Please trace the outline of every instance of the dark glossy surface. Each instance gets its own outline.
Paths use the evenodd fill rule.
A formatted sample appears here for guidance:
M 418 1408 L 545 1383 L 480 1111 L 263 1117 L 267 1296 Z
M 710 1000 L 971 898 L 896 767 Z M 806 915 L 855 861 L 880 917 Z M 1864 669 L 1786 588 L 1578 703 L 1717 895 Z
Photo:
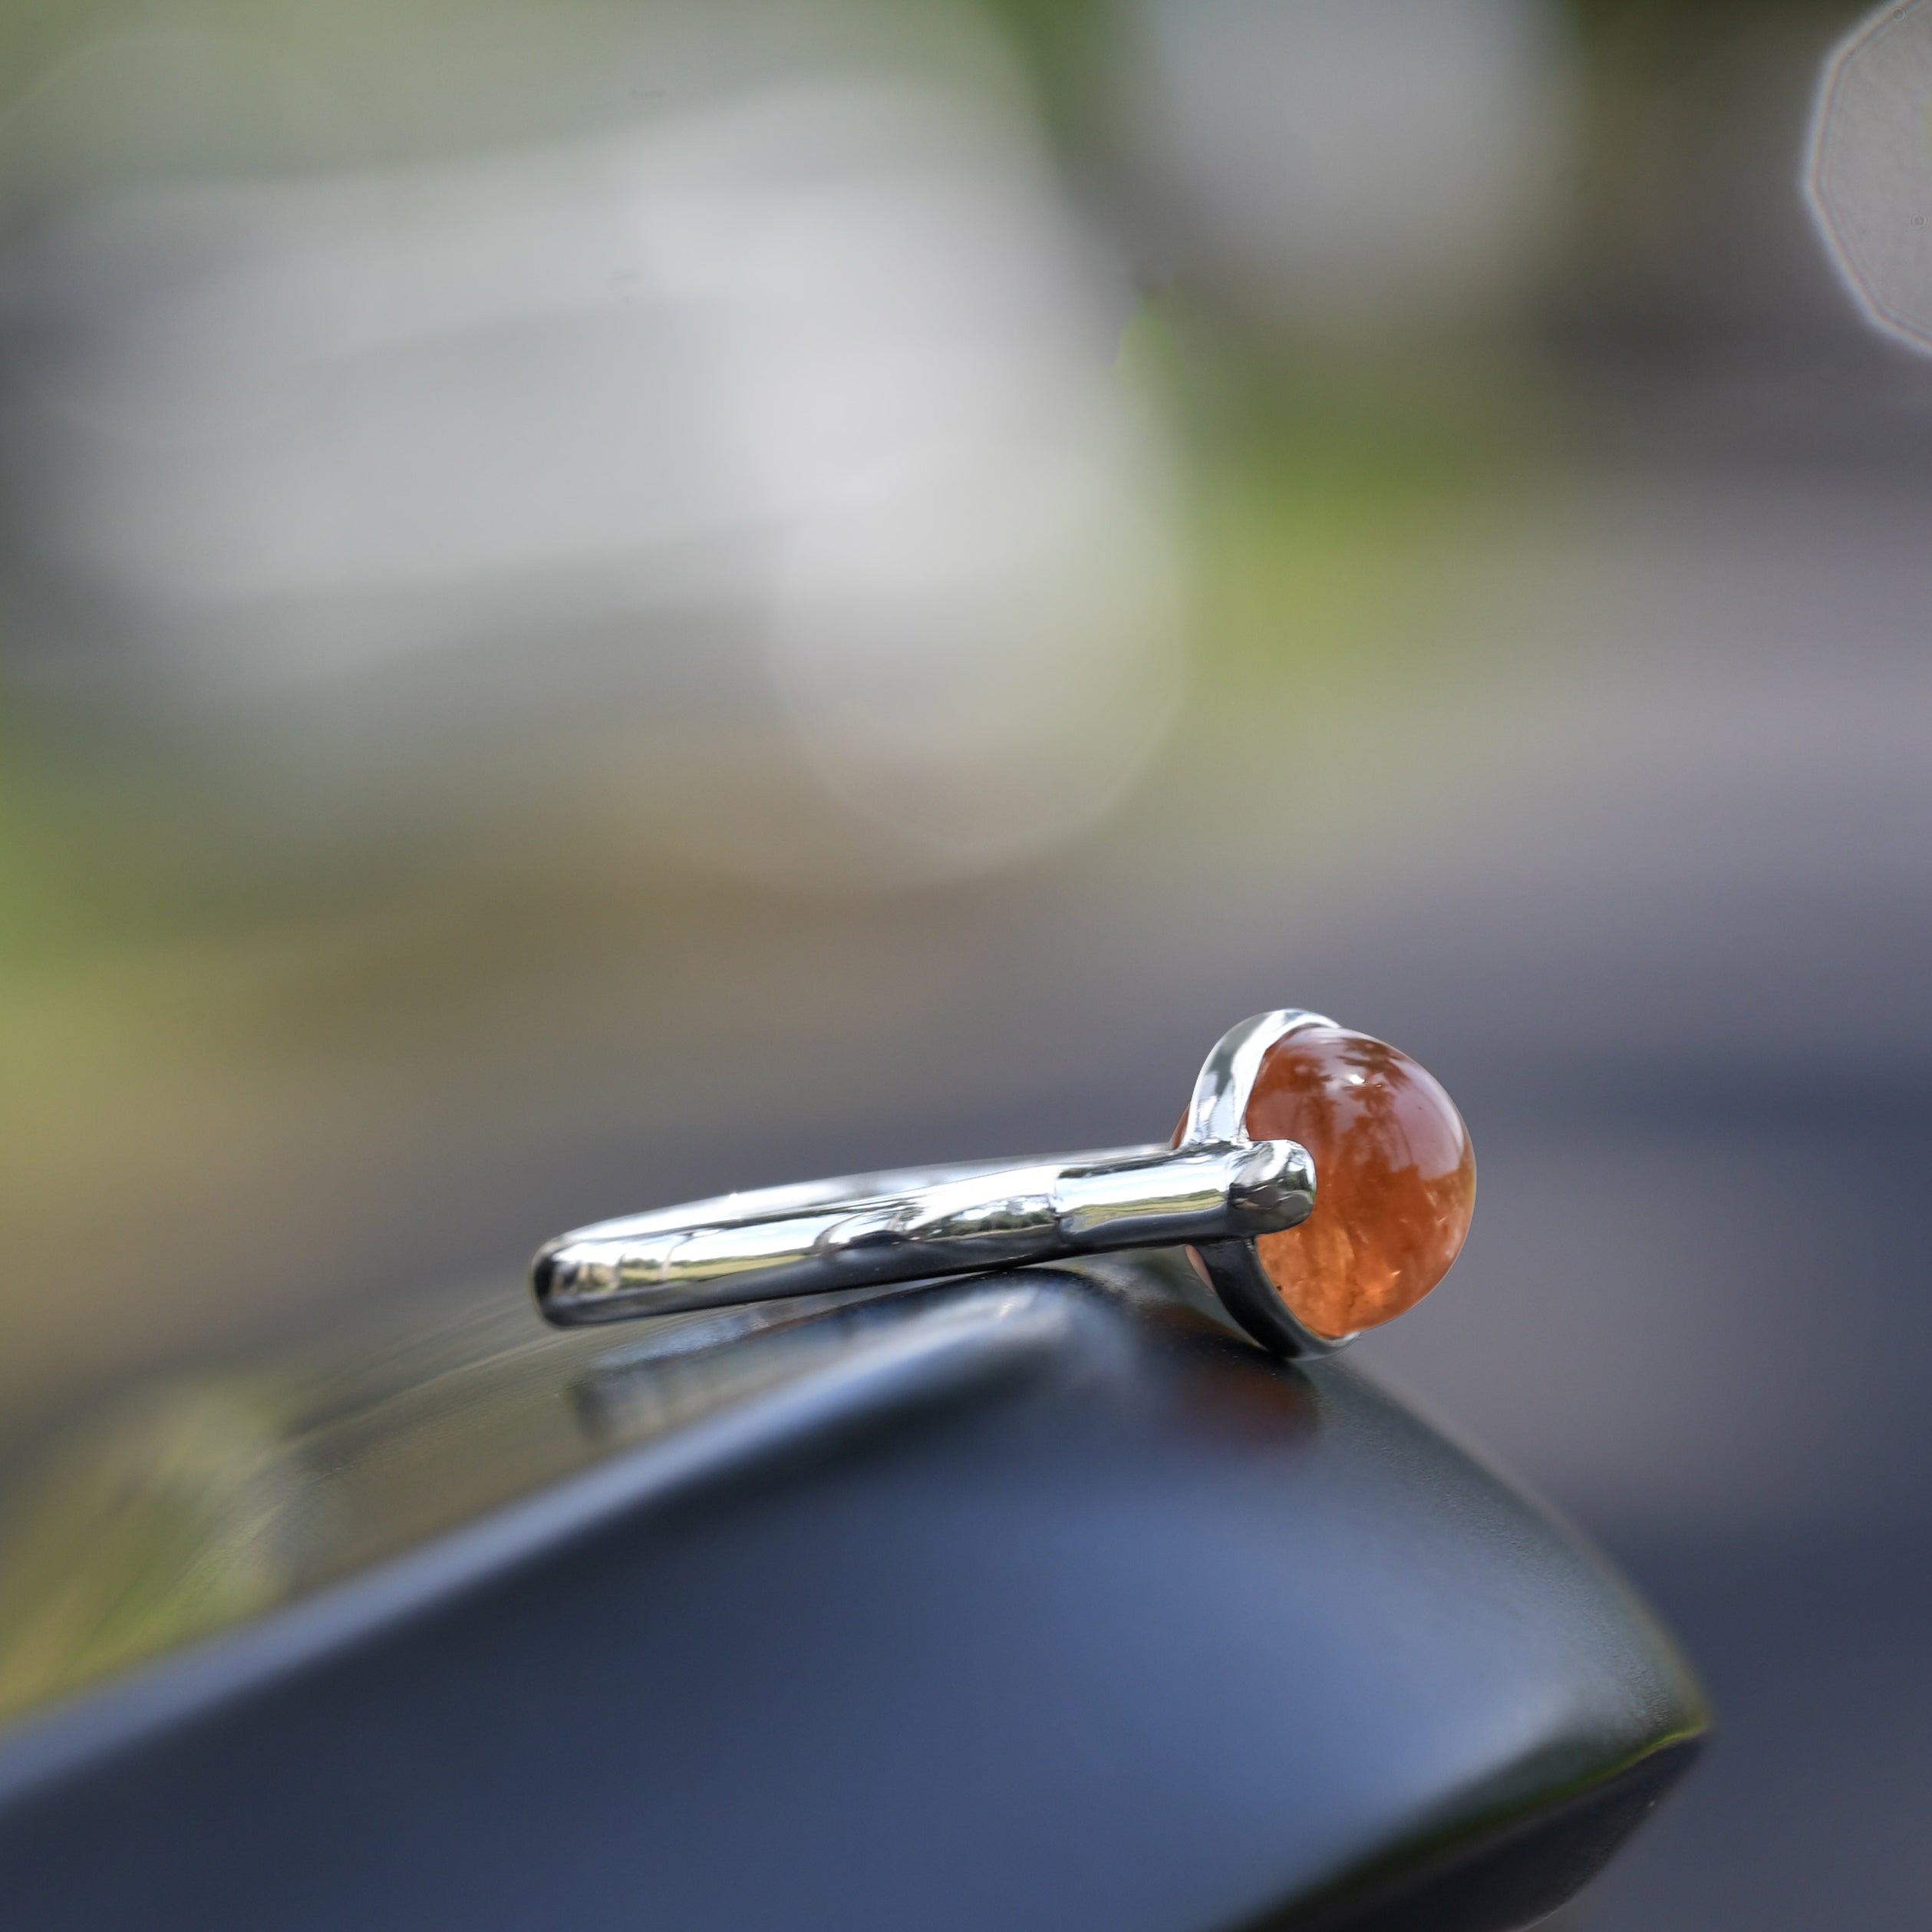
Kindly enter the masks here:
M 15 1512 L 8 1667 L 17 1705 L 68 1690 L 0 1739 L 0 1881 L 15 1922 L 38 1927 L 527 1927 L 1105 1929 L 1419 1924 L 1496 1932 L 1573 1890 L 1649 1805 L 1703 1719 L 1693 1685 L 1641 1607 L 1564 1530 L 1342 1366 L 1277 1363 L 1196 1304 L 1169 1260 L 1065 1273 L 1036 1271 L 782 1318 L 750 1334 L 694 1322 L 646 1338 L 544 1335 L 519 1304 L 481 1303 L 437 1330 L 252 1380 L 175 1391 L 172 1434 L 143 1437 L 133 1409 L 44 1469 Z M 104 1607 L 145 1570 L 137 1549 L 164 1550 L 172 1581 L 142 1648 Z M 86 1657 L 46 1669 L 60 1630 L 94 1631 Z M 110 1499 L 89 1528 L 73 1498 Z

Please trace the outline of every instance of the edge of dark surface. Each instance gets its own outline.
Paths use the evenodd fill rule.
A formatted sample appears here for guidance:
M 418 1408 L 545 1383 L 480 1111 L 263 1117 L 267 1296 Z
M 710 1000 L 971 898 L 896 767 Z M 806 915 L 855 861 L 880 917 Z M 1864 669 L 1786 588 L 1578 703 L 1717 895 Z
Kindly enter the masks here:
M 1577 1897 L 1702 1755 L 1706 1739 L 1694 1733 L 1662 1743 L 1609 1776 L 1550 1802 L 1489 1825 L 1446 1833 L 1417 1856 L 1414 1849 L 1385 1861 L 1323 1895 L 1234 1929 L 1234 1932 L 1507 1932 L 1534 1924 Z

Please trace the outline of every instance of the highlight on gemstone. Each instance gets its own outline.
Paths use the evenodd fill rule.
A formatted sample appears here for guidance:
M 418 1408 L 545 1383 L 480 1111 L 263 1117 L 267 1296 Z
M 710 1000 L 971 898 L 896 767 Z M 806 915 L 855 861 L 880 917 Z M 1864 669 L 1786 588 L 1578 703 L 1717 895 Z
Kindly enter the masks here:
M 1298 1141 L 1314 1156 L 1317 1188 L 1315 1212 L 1298 1226 L 1257 1239 L 1258 1253 L 1271 1281 L 1297 1320 L 1313 1334 L 1331 1340 L 1386 1322 L 1414 1305 L 1442 1280 L 1459 1251 L 1472 1220 L 1476 1169 L 1467 1129 L 1446 1090 L 1424 1068 L 1394 1047 L 1360 1033 L 1324 1026 L 1300 1028 L 1276 1043 L 1264 1057 L 1249 1100 L 1245 1123 L 1251 1138 Z

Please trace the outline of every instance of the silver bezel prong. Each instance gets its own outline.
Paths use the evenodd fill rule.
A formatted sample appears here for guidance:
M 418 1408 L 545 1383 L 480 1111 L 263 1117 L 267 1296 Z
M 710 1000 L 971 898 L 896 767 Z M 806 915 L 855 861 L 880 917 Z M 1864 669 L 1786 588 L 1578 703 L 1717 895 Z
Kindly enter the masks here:
M 1287 1036 L 1307 1027 L 1335 1027 L 1337 1022 L 1316 1011 L 1291 1008 L 1264 1012 L 1230 1029 L 1209 1053 L 1197 1078 L 1178 1143 L 1251 1144 L 1245 1119 L 1254 1086 L 1268 1050 Z M 1192 1249 L 1224 1308 L 1250 1336 L 1273 1352 L 1291 1357 L 1324 1357 L 1349 1345 L 1354 1334 L 1333 1339 L 1317 1335 L 1296 1320 L 1265 1272 L 1252 1237 L 1198 1244 Z

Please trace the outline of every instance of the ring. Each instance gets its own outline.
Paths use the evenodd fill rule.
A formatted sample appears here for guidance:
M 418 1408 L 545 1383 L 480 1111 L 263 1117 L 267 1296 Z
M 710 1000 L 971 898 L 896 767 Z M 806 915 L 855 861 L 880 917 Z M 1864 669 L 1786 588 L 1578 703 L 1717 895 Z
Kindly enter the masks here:
M 1414 1305 L 1446 1274 L 1465 1239 L 1473 1208 L 1476 1171 L 1466 1127 L 1440 1083 L 1398 1050 L 1307 1010 L 1284 1008 L 1255 1017 L 1227 1032 L 1206 1059 L 1172 1142 L 1021 1161 L 987 1161 L 864 1175 L 740 1193 L 591 1225 L 545 1245 L 532 1268 L 539 1308 L 553 1324 L 575 1326 L 1069 1260 L 1125 1249 L 1182 1245 L 1228 1312 L 1257 1342 L 1287 1357 L 1327 1353 Z

